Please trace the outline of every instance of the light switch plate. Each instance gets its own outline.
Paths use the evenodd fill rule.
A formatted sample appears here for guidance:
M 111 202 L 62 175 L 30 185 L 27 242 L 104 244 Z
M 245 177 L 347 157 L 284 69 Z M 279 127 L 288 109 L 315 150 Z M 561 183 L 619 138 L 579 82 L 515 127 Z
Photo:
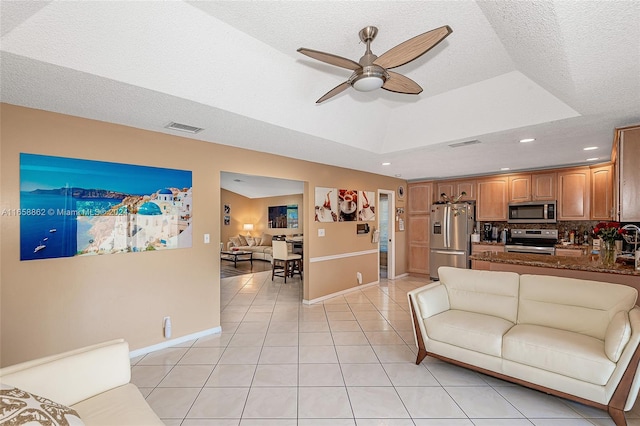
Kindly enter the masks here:
M 318 229 L 318 236 L 320 237 L 324 237 L 325 235 L 325 229 Z
M 205 244 L 209 244 L 210 242 L 210 234 L 204 234 L 204 242 Z

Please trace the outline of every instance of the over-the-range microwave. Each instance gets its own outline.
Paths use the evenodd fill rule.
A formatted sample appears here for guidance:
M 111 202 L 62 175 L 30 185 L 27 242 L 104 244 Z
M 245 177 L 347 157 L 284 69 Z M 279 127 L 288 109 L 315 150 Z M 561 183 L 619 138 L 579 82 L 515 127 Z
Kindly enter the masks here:
M 532 202 L 509 203 L 508 208 L 508 223 L 557 223 L 556 206 L 556 201 L 534 201 Z

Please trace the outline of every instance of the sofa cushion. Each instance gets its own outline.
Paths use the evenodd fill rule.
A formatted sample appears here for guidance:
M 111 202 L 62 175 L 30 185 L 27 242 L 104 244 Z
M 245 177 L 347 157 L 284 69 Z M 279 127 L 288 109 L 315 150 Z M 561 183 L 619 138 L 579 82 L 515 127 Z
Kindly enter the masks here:
M 234 247 L 240 247 L 242 245 L 238 237 L 230 237 L 229 239 L 233 246 Z
M 605 336 L 605 352 L 611 361 L 616 362 L 618 361 L 627 343 L 629 342 L 631 334 L 631 328 L 628 313 L 624 311 L 619 311 L 613 318 L 609 324 Z
M 255 245 L 258 246 L 262 245 L 262 237 L 254 237 Z
M 78 403 L 72 406 L 80 415 L 87 425 L 106 426 L 140 426 L 163 425 L 163 423 L 150 407 L 136 386 L 132 384 L 127 384 L 110 390 Z
M 10 385 L 0 383 L 0 424 L 13 426 L 28 425 L 72 426 L 83 426 L 84 422 L 80 418 L 76 410 L 61 404 L 54 402 L 47 398 L 27 392 Z
M 501 357 L 503 335 L 515 324 L 506 320 L 493 316 L 458 310 L 448 310 L 424 320 L 428 338 L 481 353 Z
M 244 237 L 246 241 L 248 246 L 251 247 L 255 246 L 257 245 L 255 240 L 254 238 L 250 236 L 245 236 L 247 237 Z
M 637 290 L 631 286 L 577 279 L 551 276 L 531 275 L 521 275 L 520 280 L 520 298 L 517 323 L 540 325 L 579 333 L 599 339 L 604 341 L 607 328 L 614 315 L 621 311 L 629 311 L 635 304 L 637 297 Z
M 440 281 L 447 289 L 451 309 L 454 309 L 499 317 L 508 321 L 515 323 L 517 318 L 519 283 L 519 277 L 518 273 L 506 272 L 484 271 L 447 267 L 439 267 L 438 272 Z
M 239 234 L 237 237 L 238 238 L 240 243 L 239 245 L 242 246 L 248 246 L 248 243 L 244 235 Z
M 604 342 L 596 338 L 573 332 L 536 325 L 516 325 L 507 332 L 503 339 L 503 358 L 511 361 L 516 362 L 598 385 L 605 385 L 610 377 L 616 366 L 605 354 Z

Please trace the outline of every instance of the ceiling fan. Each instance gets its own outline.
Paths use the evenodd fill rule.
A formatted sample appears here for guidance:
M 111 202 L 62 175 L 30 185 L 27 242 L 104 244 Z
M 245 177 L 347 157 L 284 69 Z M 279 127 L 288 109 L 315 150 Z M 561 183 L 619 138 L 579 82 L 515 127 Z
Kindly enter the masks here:
M 354 71 L 348 80 L 332 89 L 315 102 L 320 103 L 342 92 L 350 86 L 359 91 L 372 91 L 381 87 L 386 90 L 399 93 L 412 94 L 419 94 L 423 89 L 415 82 L 409 78 L 397 73 L 388 70 L 405 64 L 416 59 L 434 47 L 450 34 L 452 30 L 449 26 L 445 25 L 414 37 L 390 49 L 379 57 L 372 53 L 370 45 L 377 35 L 378 29 L 374 26 L 368 26 L 362 29 L 359 33 L 360 40 L 367 44 L 365 53 L 358 62 L 332 54 L 300 47 L 297 51 L 314 59 L 333 65 Z

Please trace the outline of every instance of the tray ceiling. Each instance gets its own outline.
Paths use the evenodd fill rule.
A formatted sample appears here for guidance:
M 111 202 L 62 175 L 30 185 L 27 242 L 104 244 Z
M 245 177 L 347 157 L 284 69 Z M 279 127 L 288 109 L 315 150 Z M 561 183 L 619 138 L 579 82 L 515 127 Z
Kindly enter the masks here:
M 499 172 L 501 168 L 520 170 L 587 163 L 587 156 L 608 160 L 615 127 L 640 123 L 640 1 L 595 2 L 351 1 L 285 1 L 21 2 L 1 1 L 1 101 L 228 145 L 408 179 L 434 178 Z M 347 78 L 351 72 L 312 60 L 295 52 L 302 46 L 358 60 L 365 51 L 357 32 L 369 24 L 380 29 L 371 49 L 379 55 L 408 38 L 443 25 L 450 25 L 454 33 L 427 54 L 395 70 L 411 78 L 425 89 L 418 97 L 382 91 L 363 93 L 350 89 L 317 106 L 314 101 Z M 206 129 L 192 136 L 163 128 L 172 121 Z M 482 143 L 455 148 L 448 145 L 476 139 Z M 531 145 L 518 143 L 524 136 L 537 138 Z M 586 146 L 598 146 L 596 151 L 584 152 Z

